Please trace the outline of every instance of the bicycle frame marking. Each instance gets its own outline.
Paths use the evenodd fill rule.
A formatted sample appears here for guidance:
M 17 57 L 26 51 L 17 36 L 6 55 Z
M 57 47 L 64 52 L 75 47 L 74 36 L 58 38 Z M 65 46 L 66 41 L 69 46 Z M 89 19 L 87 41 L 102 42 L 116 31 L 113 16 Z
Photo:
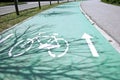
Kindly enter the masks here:
M 38 36 L 34 37 L 30 39 L 27 39 L 26 41 L 28 42 L 24 44 L 23 47 L 28 44 L 30 44 L 30 46 L 29 47 L 24 50 L 26 51 L 13 55 L 13 49 L 17 46 L 25 41 L 25 40 L 22 40 L 18 42 L 13 46 L 12 46 L 8 52 L 8 56 L 11 57 L 17 57 L 22 55 L 26 53 L 25 52 L 29 51 L 32 47 L 34 42 L 37 41 L 39 44 L 38 49 L 45 49 L 49 50 L 47 51 L 50 56 L 53 57 L 60 57 L 64 56 L 67 52 L 69 48 L 69 44 L 68 43 L 65 39 L 61 38 L 59 38 L 55 37 L 59 34 L 55 33 L 51 36 L 50 35 L 48 36 L 42 36 L 40 35 L 45 33 L 44 31 L 43 33 L 39 33 Z M 61 46 L 58 41 L 63 41 L 65 43 L 65 47 L 66 46 L 64 51 L 62 51 L 62 53 L 58 55 L 57 55 L 51 52 L 51 48 L 52 49 L 60 48 Z M 0 43 L 4 42 L 6 40 L 15 34 L 10 34 L 4 38 L 0 40 Z M 40 37 L 43 38 L 48 38 L 47 42 L 46 43 L 42 43 Z M 54 41 L 56 44 L 57 45 L 52 44 Z M 95 57 L 97 56 L 94 56 L 92 53 L 93 57 Z M 22 46 L 21 47 L 22 49 Z
M 44 33 L 39 33 L 39 35 L 35 37 L 34 37 L 31 39 L 27 39 L 25 44 L 24 44 L 21 46 L 19 47 L 26 49 L 24 50 L 26 51 L 15 54 L 13 54 L 13 49 L 18 46 L 26 40 L 22 40 L 18 42 L 12 47 L 10 49 L 8 53 L 8 56 L 11 57 L 17 57 L 22 55 L 26 53 L 25 52 L 29 51 L 32 47 L 34 42 L 36 41 L 40 44 L 39 45 L 38 49 L 47 49 L 48 50 L 48 54 L 52 57 L 60 57 L 64 56 L 67 52 L 69 48 L 69 44 L 68 43 L 65 39 L 61 38 L 59 38 L 55 37 L 59 34 L 55 33 L 51 36 L 42 36 L 40 35 Z M 65 43 L 65 47 L 66 47 L 64 51 L 58 55 L 55 54 L 51 52 L 51 49 L 60 48 L 61 47 L 59 42 L 57 41 L 63 41 Z M 48 38 L 48 39 L 46 43 L 42 43 L 40 38 Z M 5 40 L 10 37 L 14 35 L 12 34 L 10 35 L 9 35 L 3 39 Z M 24 48 L 24 46 L 28 45 L 29 44 L 30 44 L 28 48 Z M 55 42 L 57 44 L 54 45 L 51 43 Z M 4 40 L 0 41 L 3 42 L 3 41 Z
M 47 37 L 51 37 L 55 40 L 51 41 L 52 40 L 50 39 L 46 42 L 50 42 L 50 41 L 52 42 L 51 43 L 55 41 L 57 45 L 45 44 L 39 46 L 39 49 L 46 48 L 48 49 L 48 52 L 51 57 L 60 57 L 64 56 L 67 52 L 69 47 L 68 48 L 69 45 L 67 41 L 65 39 L 61 38 L 56 38 L 55 36 L 59 35 L 56 33 L 55 32 L 53 36 L 44 36 L 42 37 L 49 38 Z M 59 45 L 58 40 L 61 40 L 65 42 L 67 47 L 66 48 L 64 52 L 59 55 L 56 55 L 51 52 L 50 49 L 56 48 L 60 48 L 60 43 Z

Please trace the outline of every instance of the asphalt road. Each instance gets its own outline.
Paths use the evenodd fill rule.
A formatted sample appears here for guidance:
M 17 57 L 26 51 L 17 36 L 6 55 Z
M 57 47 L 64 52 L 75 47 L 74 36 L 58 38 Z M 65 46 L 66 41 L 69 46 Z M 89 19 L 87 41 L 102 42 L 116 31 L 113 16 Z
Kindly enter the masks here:
M 13 5 L 9 6 L 0 7 L 0 15 L 4 15 L 10 13 L 15 12 L 15 6 Z M 39 7 L 38 2 L 27 2 L 27 4 L 23 4 L 18 6 L 18 7 L 20 11 L 23 10 L 31 8 L 38 7 L 38 5 Z M 45 5 L 49 5 L 51 3 L 48 1 L 42 1 L 41 4 L 41 6 Z M 52 1 L 52 3 L 57 3 L 57 1 Z M 59 2 L 62 2 L 67 1 L 65 0 L 61 1 Z
M 118 6 L 113 5 L 104 3 L 102 2 L 99 1 L 101 0 L 86 0 L 88 1 L 83 1 L 81 5 L 82 9 L 88 14 L 86 15 L 89 15 L 91 19 L 95 21 L 100 28 L 101 28 L 106 32 L 120 44 L 120 30 L 119 32 L 120 28 L 120 7 Z

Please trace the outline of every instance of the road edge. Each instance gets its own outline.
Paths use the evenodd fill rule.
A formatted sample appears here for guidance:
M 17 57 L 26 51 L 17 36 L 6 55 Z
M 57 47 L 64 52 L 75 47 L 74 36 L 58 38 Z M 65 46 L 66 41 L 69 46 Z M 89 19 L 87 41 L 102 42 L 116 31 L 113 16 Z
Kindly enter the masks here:
M 82 7 L 81 3 L 80 2 L 80 7 L 79 7 L 81 11 L 83 14 L 83 16 L 84 14 L 86 18 L 90 21 L 92 25 L 94 25 L 95 28 L 102 34 L 113 47 L 114 48 L 120 53 L 120 46 L 118 42 L 114 39 L 107 33 L 101 28 L 99 26 L 94 20 L 92 20 L 90 16 L 86 13 Z
M 33 16 L 31 16 L 27 18 L 20 22 L 19 22 L 12 26 L 6 29 L 1 32 L 0 31 L 0 35 L 12 29 L 14 29 L 14 28 L 22 23 L 27 21 L 34 17 L 34 16 L 39 14 L 47 10 L 48 10 L 48 9 L 45 10 L 38 13 Z M 62 5 L 60 4 L 56 6 Z M 63 2 L 62 2 L 63 4 L 65 3 Z M 51 7 L 53 8 L 55 7 Z M 51 9 L 50 7 L 49 10 L 50 8 Z

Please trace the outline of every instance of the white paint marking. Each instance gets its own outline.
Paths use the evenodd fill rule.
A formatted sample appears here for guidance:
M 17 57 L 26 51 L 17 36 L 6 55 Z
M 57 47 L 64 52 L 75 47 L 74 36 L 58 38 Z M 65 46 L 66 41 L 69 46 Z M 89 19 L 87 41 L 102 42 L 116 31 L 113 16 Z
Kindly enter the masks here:
M 9 50 L 8 55 L 10 57 L 14 55 L 12 53 L 12 52 L 14 48 L 15 47 L 24 41 L 22 40 L 17 43 Z M 20 54 L 16 55 L 13 56 L 15 56 L 19 56 Z
M 94 24 L 93 24 L 98 31 L 108 40 L 112 40 L 111 44 L 120 54 L 120 46 L 118 42 L 114 39 L 107 33 L 101 28 L 99 28 L 101 27 L 96 24 L 98 23 L 96 23 L 91 19 L 90 18 L 83 10 L 80 6 L 80 9 L 82 12 L 86 17 L 94 22 Z
M 63 53 L 57 56 L 57 57 L 61 57 L 65 55 L 67 52 L 69 48 L 68 46 L 69 46 L 68 42 L 65 40 L 61 38 L 61 40 L 64 40 L 66 44 L 67 47 Z
M 10 37 L 14 35 L 15 34 L 10 34 L 8 35 L 4 38 L 0 40 L 0 43 L 4 42 L 6 40 Z
M 39 46 L 39 49 L 48 49 L 59 48 L 61 46 L 59 45 L 53 45 L 49 44 L 45 43 L 47 44 L 43 44 Z
M 50 51 L 48 51 L 49 55 L 53 57 L 55 57 L 57 56 Z
M 95 47 L 90 39 L 92 38 L 94 38 L 89 35 L 85 33 L 84 33 L 82 37 L 82 39 L 85 39 L 89 47 L 91 52 L 94 57 L 99 57 L 99 55 L 96 49 L 95 48 Z

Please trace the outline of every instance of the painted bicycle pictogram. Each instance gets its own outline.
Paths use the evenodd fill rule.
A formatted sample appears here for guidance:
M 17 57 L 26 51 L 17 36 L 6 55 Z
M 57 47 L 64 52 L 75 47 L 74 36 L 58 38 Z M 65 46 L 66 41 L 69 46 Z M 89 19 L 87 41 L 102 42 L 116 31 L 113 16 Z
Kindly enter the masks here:
M 39 49 L 46 49 L 48 53 L 51 57 L 60 57 L 64 56 L 67 52 L 69 48 L 69 44 L 68 43 L 65 39 L 61 38 L 59 38 L 55 37 L 59 35 L 56 33 L 51 34 L 53 35 L 46 35 L 48 36 L 44 35 L 42 35 L 46 32 L 42 32 L 40 33 L 39 34 L 39 35 L 32 38 L 30 38 L 26 40 L 21 40 L 18 42 L 12 47 L 10 49 L 8 53 L 9 57 L 15 57 L 20 56 L 24 54 L 25 54 L 25 52 L 29 51 L 31 49 L 35 42 L 39 43 L 38 48 Z M 59 54 L 55 54 L 55 52 L 52 52 L 52 49 L 55 49 L 63 47 L 64 46 L 65 47 L 63 51 Z M 42 41 L 45 37 L 44 44 Z

